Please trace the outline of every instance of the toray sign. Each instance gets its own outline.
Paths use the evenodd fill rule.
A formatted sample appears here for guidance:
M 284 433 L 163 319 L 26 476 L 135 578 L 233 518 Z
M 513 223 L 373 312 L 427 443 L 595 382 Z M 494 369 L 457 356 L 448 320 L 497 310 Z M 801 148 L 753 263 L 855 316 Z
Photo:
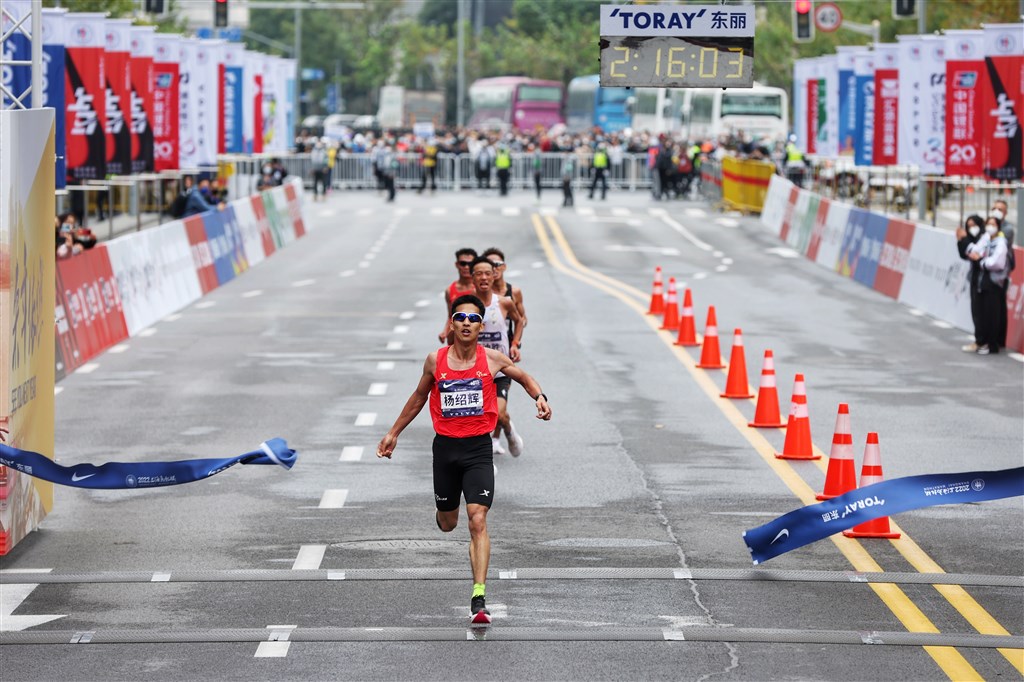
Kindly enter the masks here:
M 743 37 L 754 36 L 754 9 L 752 5 L 734 6 L 712 5 L 689 5 L 685 6 L 671 5 L 601 5 L 600 36 L 654 36 Z

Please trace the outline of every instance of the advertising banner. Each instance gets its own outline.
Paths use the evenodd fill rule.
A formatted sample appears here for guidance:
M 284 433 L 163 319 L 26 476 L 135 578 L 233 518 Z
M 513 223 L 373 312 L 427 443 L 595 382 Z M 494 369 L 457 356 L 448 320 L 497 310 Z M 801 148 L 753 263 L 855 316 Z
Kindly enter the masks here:
M 306 232 L 302 214 L 301 204 L 303 193 L 303 186 L 301 180 L 293 177 L 290 181 L 286 182 L 283 186 L 284 193 L 287 205 L 287 209 L 296 237 L 300 238 L 304 236 Z
M 64 311 L 77 352 L 73 359 L 67 358 L 68 367 L 72 369 L 96 356 L 106 349 L 127 338 L 128 334 L 119 294 L 105 245 L 101 244 L 70 258 L 57 261 L 58 299 Z
M 154 168 L 154 139 L 152 122 L 154 81 L 155 27 L 147 26 L 131 27 L 130 75 L 131 87 L 131 129 L 132 137 L 131 156 L 132 160 L 131 167 L 133 173 L 152 172 Z
M 878 263 L 878 267 L 874 282 L 875 290 L 894 299 L 898 298 L 902 284 L 903 277 L 908 265 L 910 253 L 915 231 L 915 224 L 908 221 L 893 218 L 889 219 Z
M 889 221 L 886 216 L 874 213 L 869 213 L 864 221 L 858 253 L 854 264 L 851 264 L 853 279 L 868 287 L 874 287 L 883 245 L 885 241 Z
M 974 330 L 970 311 L 969 272 L 968 261 L 961 259 L 957 250 L 955 235 L 948 229 L 939 229 L 924 225 L 917 225 L 910 250 L 909 260 L 904 275 L 898 299 L 900 303 L 914 307 L 934 317 L 947 321 L 961 329 Z
M 202 215 L 196 215 L 184 219 L 185 228 L 193 259 L 193 264 L 199 280 L 203 295 L 217 288 L 219 284 L 213 258 L 213 253 L 207 235 L 204 221 Z
M 832 201 L 820 197 L 817 208 L 813 215 L 810 235 L 806 250 L 804 254 L 807 258 L 816 262 L 827 223 L 827 218 Z
M 817 250 L 815 262 L 820 265 L 830 270 L 836 270 L 841 247 L 846 230 L 852 206 L 849 204 L 832 201 L 829 205 L 824 228 Z
M 807 121 L 808 117 L 807 110 L 807 83 L 810 64 L 808 59 L 796 59 L 793 65 L 793 84 L 792 91 L 793 95 L 792 102 L 793 110 L 792 129 L 796 139 L 797 146 L 803 150 L 807 150 Z
M 65 188 L 67 179 L 66 160 L 66 126 L 65 55 L 67 11 L 59 8 L 42 8 L 43 32 L 43 106 L 54 109 L 55 121 L 55 143 L 56 155 L 55 184 L 58 189 Z
M 243 49 L 242 54 L 242 100 L 241 123 L 242 153 L 252 153 L 254 144 L 255 124 L 256 79 L 259 72 L 259 55 Z
M 1021 125 L 1021 115 L 1024 107 L 1024 24 L 994 24 L 985 26 L 984 31 L 986 54 L 984 59 L 987 78 L 983 85 L 982 100 L 982 134 L 984 173 L 989 178 L 1001 181 L 1015 181 L 1024 179 L 1024 132 Z
M 786 203 L 792 183 L 778 174 L 774 174 L 769 180 L 769 184 L 760 216 L 761 223 L 766 226 L 772 234 L 776 235 L 780 233 Z
M 257 194 L 249 197 L 254 215 L 256 219 L 259 231 L 265 257 L 270 257 L 276 250 L 278 242 L 275 238 L 267 213 L 262 194 Z
M 807 125 L 805 134 L 807 142 L 806 152 L 810 154 L 816 154 L 818 147 L 818 134 L 819 118 L 818 114 L 819 106 L 819 82 L 817 78 L 811 78 L 806 81 L 806 100 L 807 112 L 806 125 Z
M 295 127 L 295 113 L 297 109 L 295 99 L 296 62 L 292 59 L 279 59 L 278 64 L 279 73 L 278 86 L 280 90 L 278 101 L 283 103 L 284 107 L 283 115 L 278 118 L 277 145 L 275 151 L 287 151 L 292 146 L 293 134 Z
M 280 58 L 264 55 L 261 86 L 262 98 L 262 151 L 267 152 L 277 151 L 276 131 L 280 128 L 277 119 L 283 104 L 279 99 L 280 93 L 278 86 L 278 69 L 277 64 Z
M 182 38 L 180 42 L 178 118 L 179 144 L 178 168 L 187 169 L 196 169 L 200 160 L 197 136 L 197 118 L 200 112 L 197 108 L 198 90 L 195 76 L 197 67 L 197 55 L 199 44 L 198 39 Z
M 9 431 L 7 445 L 41 452 L 51 459 L 54 448 L 55 269 L 53 219 L 55 212 L 54 177 L 54 113 L 50 109 L 21 111 L 0 111 L 0 320 L 0 368 L 0 425 Z M 37 527 L 53 506 L 53 485 L 11 469 L 0 468 L 0 555 L 6 554 L 19 541 Z
M 856 128 L 854 141 L 855 147 L 854 157 L 856 165 L 872 165 L 874 139 L 875 93 L 874 77 L 875 71 L 875 57 L 873 52 L 865 50 L 856 54 L 854 60 L 856 87 L 857 91 L 855 121 Z
M 872 163 L 876 165 L 895 165 L 898 161 L 899 128 L 899 71 L 897 67 L 899 49 L 897 45 L 878 45 L 876 51 L 874 131 L 874 140 L 872 156 Z
M 241 272 L 244 259 L 243 253 L 240 259 L 237 249 L 241 244 L 236 228 L 230 236 L 225 231 L 225 211 L 209 211 L 201 215 L 218 285 L 223 285 L 230 281 Z
M 922 67 L 923 75 L 920 107 L 921 111 L 921 128 L 919 135 L 921 154 L 919 163 L 922 173 L 943 175 L 945 167 L 945 130 L 947 117 L 945 74 L 945 37 L 928 35 L 923 37 L 922 52 Z
M 107 175 L 130 174 L 132 164 L 131 99 L 131 74 L 129 65 L 131 44 L 131 19 L 108 19 L 105 23 L 105 53 L 106 151 Z
M 155 34 L 154 39 L 154 60 L 153 117 L 152 121 L 154 141 L 154 167 L 156 171 L 178 169 L 180 143 L 179 126 L 180 77 L 179 72 L 180 50 L 180 36 L 165 34 Z
M 223 121 L 222 110 L 219 105 L 220 95 L 220 88 L 218 76 L 220 71 L 224 41 L 216 40 L 198 40 L 194 46 L 194 69 L 191 76 L 193 98 L 192 121 L 195 144 L 195 152 L 192 167 L 200 167 L 215 166 L 219 143 L 223 136 Z
M 67 173 L 69 182 L 80 182 L 92 179 L 103 179 L 106 174 L 106 81 L 104 52 L 105 38 L 105 15 L 101 13 L 68 13 L 66 17 L 67 42 L 65 56 L 66 141 Z
M 919 165 L 922 154 L 920 136 L 923 118 L 922 103 L 922 82 L 925 77 L 922 60 L 923 44 L 922 36 L 912 35 L 897 35 L 898 60 L 897 65 L 899 86 L 898 95 L 898 111 L 902 113 L 898 121 L 898 138 L 897 163 L 908 165 Z
M 1020 267 L 1024 260 L 1024 247 L 1014 246 L 1017 267 L 1011 272 L 1007 295 L 1007 314 L 1008 324 L 1006 344 L 1008 348 L 1024 354 L 1024 267 Z
M 223 121 L 224 133 L 221 139 L 221 153 L 244 153 L 244 143 L 245 128 L 243 123 L 245 110 L 244 100 L 245 90 L 245 51 L 240 43 L 227 43 L 224 48 L 224 72 L 221 80 L 223 96 Z
M 107 243 L 108 254 L 115 277 L 129 335 L 134 335 L 170 314 L 199 299 L 202 291 L 183 221 L 174 221 L 158 227 L 124 235 Z
M 945 173 L 950 175 L 981 176 L 983 171 L 981 140 L 981 95 L 986 77 L 984 59 L 984 32 L 980 30 L 950 30 L 945 32 L 946 81 Z
M 839 75 L 837 55 L 826 55 L 819 58 L 819 72 L 824 85 L 819 92 L 819 101 L 820 107 L 819 114 L 819 154 L 830 157 L 838 156 Z
M 839 156 L 852 157 L 855 151 L 856 117 L 858 102 L 858 95 L 855 71 L 855 56 L 862 48 L 846 46 L 837 46 L 838 103 L 837 118 L 837 151 Z

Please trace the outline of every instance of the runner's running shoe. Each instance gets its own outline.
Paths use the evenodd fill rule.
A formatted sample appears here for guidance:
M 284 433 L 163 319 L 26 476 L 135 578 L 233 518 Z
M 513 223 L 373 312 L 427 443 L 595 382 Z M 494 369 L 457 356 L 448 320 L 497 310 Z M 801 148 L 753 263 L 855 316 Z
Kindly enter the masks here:
M 491 623 L 491 618 L 490 613 L 486 607 L 484 595 L 471 598 L 471 619 L 473 623 Z
M 505 450 L 502 446 L 499 438 L 492 438 L 492 450 L 493 454 L 505 454 Z
M 522 453 L 523 444 L 523 439 L 515 430 L 511 422 L 509 424 L 508 445 L 509 453 L 514 457 L 519 457 Z

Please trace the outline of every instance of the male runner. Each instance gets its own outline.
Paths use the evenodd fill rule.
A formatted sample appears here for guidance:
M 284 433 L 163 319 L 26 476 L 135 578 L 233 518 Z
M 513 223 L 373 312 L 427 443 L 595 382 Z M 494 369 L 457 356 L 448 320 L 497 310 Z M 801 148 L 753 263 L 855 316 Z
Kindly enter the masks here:
M 528 323 L 523 302 L 523 297 L 521 289 L 513 286 L 504 280 L 504 274 L 506 270 L 506 264 L 503 252 L 498 247 L 490 247 L 483 252 L 482 256 L 488 259 L 494 267 L 495 274 L 492 290 L 504 296 L 510 297 L 515 304 L 521 319 L 520 325 L 524 330 Z M 517 457 L 522 453 L 523 439 L 515 430 L 507 410 L 508 384 L 505 384 L 505 390 L 498 389 L 499 423 L 493 435 L 494 439 L 499 439 L 503 430 L 508 442 L 509 452 L 513 457 Z M 515 326 L 514 320 L 510 317 L 508 321 L 508 335 L 510 339 L 514 338 Z M 521 340 L 516 347 L 521 350 Z
M 520 361 L 521 336 L 523 332 L 522 318 L 513 300 L 495 289 L 494 285 L 495 269 L 491 261 L 481 256 L 474 260 L 472 268 L 475 294 L 485 305 L 484 326 L 480 336 L 481 345 L 507 355 L 515 362 Z M 500 421 L 501 407 L 507 405 L 507 396 L 511 380 L 503 375 L 495 377 L 495 383 L 498 396 Z M 501 454 L 505 452 L 496 434 L 492 439 L 493 454 Z M 520 437 L 514 455 L 518 456 L 521 451 L 522 441 Z M 507 320 L 511 320 L 515 323 L 510 327 Z M 510 335 L 509 328 L 514 328 L 514 332 Z M 510 444 L 515 444 L 515 439 L 510 439 Z M 505 420 L 508 419 L 506 411 Z
M 478 255 L 475 249 L 464 247 L 455 252 L 455 264 L 458 274 L 458 279 L 452 282 L 444 292 L 445 304 L 445 311 L 449 310 L 453 301 L 461 295 L 473 294 L 475 290 L 470 269 L 474 260 Z M 438 340 L 442 343 L 451 343 L 451 322 L 446 313 L 445 324 L 443 330 L 438 336 Z
M 442 532 L 452 532 L 458 523 L 460 495 L 465 497 L 470 536 L 469 554 L 474 582 L 471 603 L 471 618 L 474 623 L 491 623 L 485 600 L 485 584 L 489 565 L 490 541 L 486 523 L 494 492 L 493 456 L 489 440 L 497 419 L 497 411 L 494 375 L 500 372 L 520 383 L 536 403 L 538 419 L 551 419 L 551 409 L 537 381 L 512 363 L 507 356 L 477 343 L 484 324 L 485 305 L 475 296 L 460 296 L 451 306 L 455 343 L 432 352 L 427 357 L 418 384 L 391 428 L 380 441 L 376 456 L 391 458 L 399 436 L 418 414 L 429 398 L 431 415 L 436 434 L 433 443 L 433 480 L 436 510 L 434 519 Z

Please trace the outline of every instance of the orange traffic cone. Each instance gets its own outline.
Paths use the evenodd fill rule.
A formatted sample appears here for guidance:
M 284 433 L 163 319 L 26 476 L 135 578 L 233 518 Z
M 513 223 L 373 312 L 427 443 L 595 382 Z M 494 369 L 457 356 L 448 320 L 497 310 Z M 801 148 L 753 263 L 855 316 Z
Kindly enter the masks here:
M 867 437 L 861 474 L 860 488 L 876 483 L 882 482 L 883 478 L 878 439 L 878 433 L 870 432 Z M 843 535 L 853 538 L 873 538 L 898 539 L 902 534 L 891 532 L 888 516 L 882 516 L 858 525 L 851 529 L 844 531 Z
M 662 270 L 660 266 L 656 266 L 649 309 L 646 314 L 657 315 L 662 314 L 664 309 L 664 298 L 663 289 Z
M 857 487 L 849 411 L 848 405 L 843 403 L 838 406 L 838 412 L 823 492 L 815 496 L 819 500 L 827 500 L 853 490 Z
M 754 419 L 747 424 L 751 427 L 764 428 L 780 428 L 786 425 L 781 419 L 772 350 L 765 350 L 760 385 L 756 403 Z
M 684 292 L 684 300 L 680 319 L 679 334 L 675 345 L 686 346 L 696 346 L 700 345 L 696 338 L 695 325 L 691 290 L 688 287 Z
M 820 459 L 820 455 L 814 454 L 811 435 L 805 383 L 803 374 L 796 374 L 794 384 L 791 409 L 787 425 L 786 435 L 783 448 L 781 453 L 775 453 L 776 457 L 781 459 L 804 460 L 811 460 Z
M 747 374 L 741 328 L 736 328 L 734 332 L 734 342 L 732 348 L 725 390 L 720 396 L 724 398 L 741 399 L 747 399 L 755 397 L 750 391 Z
M 720 369 L 726 367 L 722 361 L 720 351 L 715 310 L 714 306 L 710 306 L 708 312 L 706 327 L 703 340 L 701 357 L 700 361 L 696 366 L 700 368 L 711 369 Z
M 679 315 L 676 282 L 675 277 L 670 277 L 668 283 L 668 290 L 665 303 L 663 323 L 661 329 L 673 331 L 679 329 Z

